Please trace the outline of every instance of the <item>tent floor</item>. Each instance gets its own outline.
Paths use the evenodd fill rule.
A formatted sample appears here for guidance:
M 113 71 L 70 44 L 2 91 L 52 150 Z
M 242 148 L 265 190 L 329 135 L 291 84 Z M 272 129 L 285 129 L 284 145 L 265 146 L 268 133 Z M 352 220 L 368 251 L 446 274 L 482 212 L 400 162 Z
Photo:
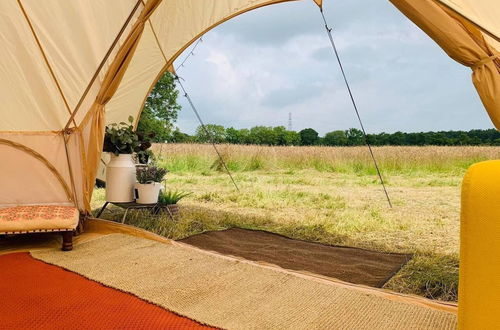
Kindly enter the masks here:
M 457 313 L 457 305 L 452 303 L 446 303 L 434 301 L 420 297 L 395 293 L 387 290 L 368 287 L 366 286 L 353 284 L 327 277 L 300 271 L 287 270 L 271 264 L 260 262 L 255 262 L 236 257 L 228 257 L 215 252 L 204 251 L 204 253 L 231 260 L 237 259 L 241 262 L 256 265 L 260 267 L 275 269 L 281 272 L 298 275 L 303 278 L 313 281 L 326 281 L 331 285 L 346 288 L 396 301 L 423 306 L 437 310 L 449 312 L 455 314 Z M 88 221 L 86 231 L 82 234 L 74 239 L 75 245 L 97 239 L 105 235 L 118 233 L 156 241 L 165 244 L 179 245 L 194 250 L 201 250 L 187 244 L 173 241 L 149 232 L 134 227 L 100 219 L 92 219 Z M 60 235 L 48 234 L 41 234 L 39 235 L 21 235 L 8 237 L 0 239 L 0 255 L 9 253 L 60 249 Z

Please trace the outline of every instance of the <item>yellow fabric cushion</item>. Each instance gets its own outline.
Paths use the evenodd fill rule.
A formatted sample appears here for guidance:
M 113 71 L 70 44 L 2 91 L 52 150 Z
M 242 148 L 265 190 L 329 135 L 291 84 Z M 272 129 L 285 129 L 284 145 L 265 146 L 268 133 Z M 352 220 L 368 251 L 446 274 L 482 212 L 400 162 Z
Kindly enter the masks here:
M 67 206 L 42 205 L 28 206 L 21 206 L 5 208 L 0 209 L 0 233 L 31 232 L 36 231 L 73 230 L 77 227 L 79 219 L 79 212 L 75 207 Z
M 461 229 L 459 287 L 459 329 L 497 329 L 500 325 L 500 161 L 486 161 L 471 166 L 465 176 L 462 187 Z

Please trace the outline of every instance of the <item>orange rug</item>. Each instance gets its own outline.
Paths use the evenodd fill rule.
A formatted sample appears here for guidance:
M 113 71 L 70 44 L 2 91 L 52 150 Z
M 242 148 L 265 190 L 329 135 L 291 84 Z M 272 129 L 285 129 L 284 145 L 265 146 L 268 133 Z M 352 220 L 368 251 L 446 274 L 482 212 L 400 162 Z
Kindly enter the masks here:
M 106 287 L 96 282 L 87 279 L 79 275 L 55 266 L 47 264 L 33 258 L 27 253 L 14 253 L 0 256 L 0 321 L 0 328 L 11 329 L 187 329 L 195 329 L 210 328 L 196 322 L 144 301 L 130 294 Z

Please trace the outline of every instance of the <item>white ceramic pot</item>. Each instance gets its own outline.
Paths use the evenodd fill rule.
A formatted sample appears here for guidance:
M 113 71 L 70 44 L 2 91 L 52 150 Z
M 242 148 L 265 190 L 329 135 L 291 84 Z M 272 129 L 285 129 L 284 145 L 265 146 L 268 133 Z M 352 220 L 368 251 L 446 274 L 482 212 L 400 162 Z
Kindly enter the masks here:
M 111 159 L 106 168 L 106 201 L 111 202 L 132 202 L 134 199 L 134 185 L 136 181 L 136 168 L 131 154 L 121 154 L 117 156 L 112 153 Z
M 134 188 L 135 186 L 135 194 L 136 202 L 140 204 L 150 204 L 157 203 L 160 190 L 162 186 L 162 184 L 155 182 L 145 184 L 135 183 Z

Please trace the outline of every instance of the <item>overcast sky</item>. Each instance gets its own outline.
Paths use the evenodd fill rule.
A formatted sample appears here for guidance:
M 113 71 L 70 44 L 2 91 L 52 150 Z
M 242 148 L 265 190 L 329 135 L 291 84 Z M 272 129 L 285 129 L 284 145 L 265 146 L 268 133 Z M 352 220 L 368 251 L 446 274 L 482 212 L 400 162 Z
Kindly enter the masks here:
M 244 128 L 260 125 L 269 126 L 288 125 L 288 114 L 292 113 L 293 130 L 312 127 L 322 134 L 333 130 L 359 127 L 337 63 L 334 57 L 317 8 L 312 0 L 303 0 L 264 7 L 234 18 L 206 34 L 195 53 L 177 73 L 185 79 L 184 84 L 197 106 L 204 122 Z M 386 0 L 325 0 L 325 13 L 332 27 L 343 63 L 367 131 L 374 132 L 449 130 L 464 130 L 493 127 L 471 82 L 469 69 L 453 61 L 431 40 Z M 183 109 L 179 115 L 178 126 L 183 132 L 192 133 L 199 124 L 183 97 L 179 97 Z M 178 60 L 177 65 L 184 59 L 186 53 Z

